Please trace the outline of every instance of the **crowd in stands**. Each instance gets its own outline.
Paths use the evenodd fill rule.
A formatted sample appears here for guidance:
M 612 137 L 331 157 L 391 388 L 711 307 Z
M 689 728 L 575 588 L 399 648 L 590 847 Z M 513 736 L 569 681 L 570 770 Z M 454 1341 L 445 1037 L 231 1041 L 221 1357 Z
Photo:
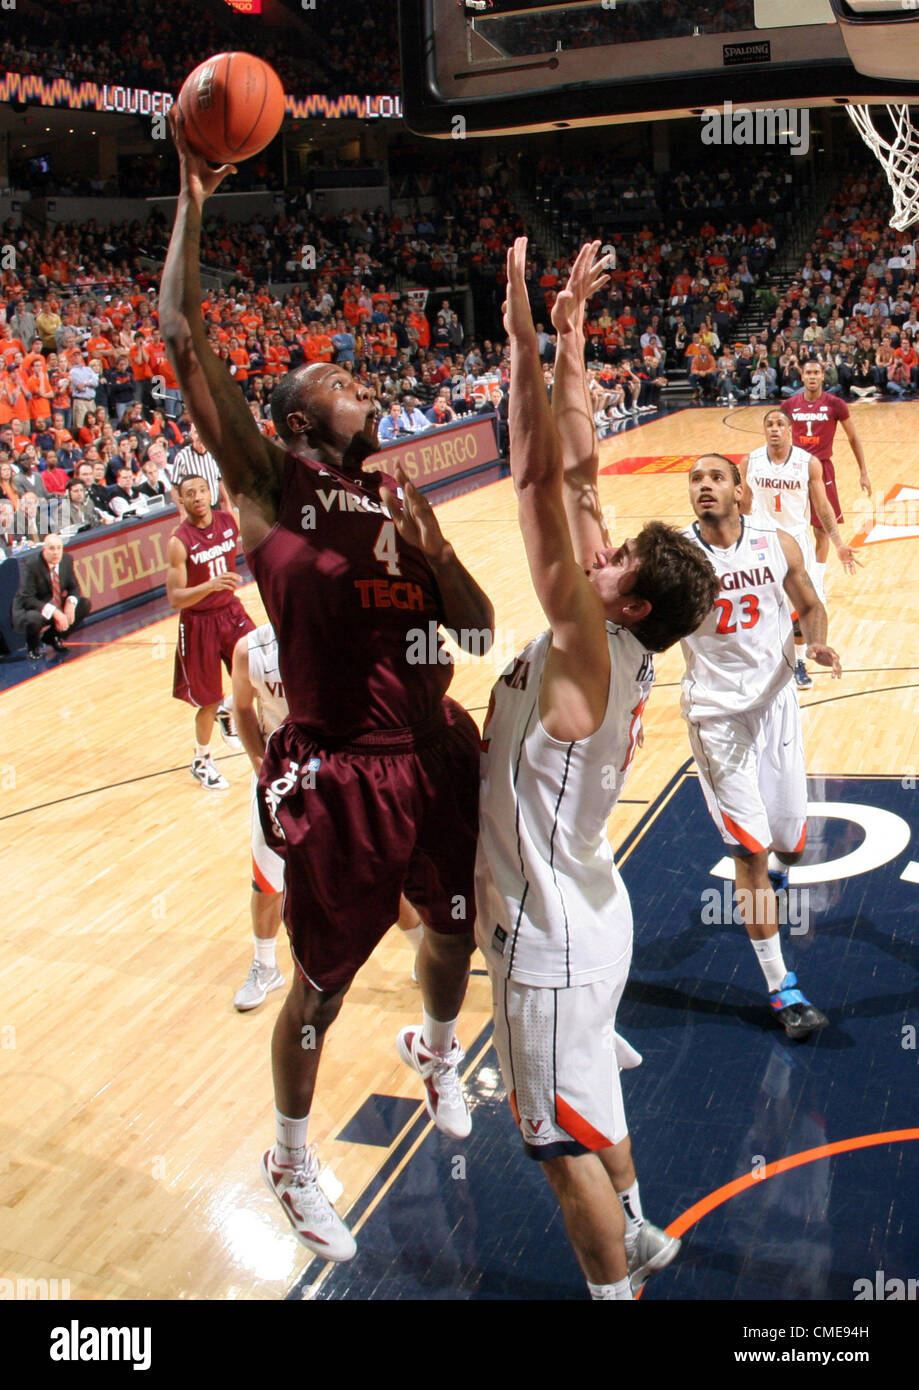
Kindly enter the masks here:
M 910 235 L 889 228 L 890 201 L 883 177 L 872 164 L 849 173 L 833 199 L 799 271 L 784 288 L 763 285 L 754 292 L 768 319 L 767 326 L 745 342 L 735 342 L 730 331 L 714 332 L 705 324 L 695 333 L 684 323 L 675 334 L 675 348 L 686 356 L 695 396 L 699 401 L 776 400 L 802 390 L 801 370 L 806 360 L 818 360 L 824 368 L 826 390 L 850 400 L 913 397 L 919 388 L 919 279 Z M 672 304 L 667 322 L 671 324 L 684 307 Z
M 188 5 L 185 0 L 148 0 L 141 13 L 117 0 L 35 0 L 4 11 L 4 33 L 0 48 L 0 71 L 32 72 L 51 80 L 59 78 L 166 91 L 177 94 L 186 76 L 211 54 L 238 49 L 259 55 L 275 68 L 289 94 L 396 93 L 400 87 L 395 4 L 368 7 L 362 0 L 335 0 L 331 8 L 321 3 L 317 9 L 291 8 L 297 22 L 282 29 L 263 23 L 258 17 L 241 15 L 226 6 Z
M 527 226 L 512 206 L 507 169 L 460 161 L 429 177 L 423 213 L 383 212 L 318 218 L 295 189 L 283 211 L 245 225 L 207 220 L 203 256 L 235 273 L 234 283 L 207 291 L 202 307 L 210 341 L 245 395 L 259 430 L 273 435 L 270 396 L 277 377 L 303 362 L 335 362 L 367 383 L 380 405 L 382 444 L 478 410 L 496 414 L 501 445 L 506 446 L 508 355 L 500 319 L 505 247 Z M 840 190 L 796 279 L 779 295 L 763 278 L 777 247 L 772 223 L 756 212 L 739 217 L 736 199 L 685 212 L 677 202 L 693 178 L 684 171 L 654 182 L 660 206 L 678 211 L 610 232 L 617 258 L 608 284 L 588 306 L 586 336 L 595 416 L 601 435 L 657 408 L 667 367 L 685 362 L 698 400 L 769 399 L 798 389 L 804 355 L 817 355 L 826 367 L 828 388 L 855 395 L 910 394 L 919 386 L 919 279 L 886 224 L 888 204 L 879 174 L 852 173 Z M 157 326 L 156 273 L 139 268 L 141 253 L 164 242 L 167 228 L 155 214 L 148 224 L 62 226 L 40 233 L 7 225 L 2 234 L 17 247 L 16 268 L 3 271 L 0 292 L 0 544 L 10 533 L 35 544 L 45 529 L 104 524 L 156 504 L 149 492 L 170 495 L 175 454 L 189 446 L 190 426 Z M 531 237 L 530 288 L 548 387 L 554 351 L 550 312 L 570 269 L 567 255 L 546 255 Z M 786 216 L 789 193 L 780 167 L 773 175 L 740 159 L 707 173 L 721 192 L 756 187 L 759 201 Z M 479 318 L 475 337 L 461 323 L 462 298 L 432 287 L 476 278 L 493 287 L 494 313 Z M 316 264 L 278 293 L 270 284 L 310 238 Z M 585 168 L 556 169 L 546 160 L 538 177 L 590 195 Z M 736 325 L 755 297 L 771 316 L 767 328 L 751 341 Z M 571 253 L 592 227 L 579 221 L 569 228 Z M 648 174 L 635 166 L 622 174 L 637 189 Z
M 754 0 L 727 0 L 719 5 L 686 4 L 684 0 L 641 0 L 641 3 L 609 4 L 524 14 L 502 17 L 497 10 L 493 16 L 483 13 L 480 18 L 490 20 L 481 29 L 508 57 L 606 45 L 756 29 Z M 493 0 L 483 0 L 487 10 L 492 8 Z

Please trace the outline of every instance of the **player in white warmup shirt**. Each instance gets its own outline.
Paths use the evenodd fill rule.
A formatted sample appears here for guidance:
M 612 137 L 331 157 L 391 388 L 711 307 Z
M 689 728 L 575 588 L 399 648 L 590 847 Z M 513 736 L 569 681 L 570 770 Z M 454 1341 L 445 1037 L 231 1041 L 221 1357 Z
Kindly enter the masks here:
M 807 828 L 807 788 L 800 711 L 792 685 L 794 650 L 788 596 L 808 643 L 807 656 L 841 676 L 838 656 L 826 643 L 826 612 L 809 577 L 798 545 L 786 532 L 740 510 L 745 491 L 738 468 L 721 455 L 703 455 L 689 472 L 689 494 L 697 520 L 683 533 L 703 549 L 717 573 L 721 590 L 713 612 L 682 644 L 686 662 L 681 705 L 707 806 L 735 864 L 737 902 L 766 981 L 770 1005 L 790 1037 L 804 1037 L 827 1024 L 826 1016 L 806 999 L 784 962 L 778 928 L 777 900 L 770 886 L 768 856 L 771 848 L 785 866 L 796 863 L 805 847 Z
M 276 940 L 280 926 L 284 873 L 284 861 L 266 844 L 259 817 L 256 798 L 258 777 L 268 737 L 288 716 L 288 707 L 278 663 L 278 643 L 272 627 L 268 622 L 241 637 L 234 650 L 232 668 L 235 719 L 238 734 L 253 765 L 251 784 L 251 840 L 252 874 L 251 915 L 254 937 L 254 956 L 248 977 L 234 998 L 234 1005 L 240 1011 L 248 1011 L 260 1005 L 271 991 L 281 988 L 285 981 L 276 963 Z
M 824 484 L 822 464 L 818 458 L 792 443 L 792 423 L 779 407 L 766 412 L 763 423 L 767 443 L 749 453 L 739 466 L 742 479 L 748 488 L 753 514 L 759 513 L 773 525 L 788 532 L 797 542 L 802 552 L 805 566 L 821 602 L 826 606 L 823 578 L 825 566 L 817 563 L 810 519 L 812 512 L 820 519 L 827 542 L 834 544 L 845 572 L 853 574 L 858 563 L 853 550 L 842 541 Z M 795 680 L 798 688 L 811 688 L 813 684 L 805 665 L 805 644 L 799 625 L 795 620 Z M 742 511 L 751 512 L 745 498 Z
M 528 645 L 495 683 L 483 734 L 480 834 L 476 868 L 477 938 L 491 976 L 495 1014 L 495 1042 L 511 1107 L 528 1154 L 540 1162 L 562 1210 L 569 1237 L 594 1299 L 630 1300 L 650 1272 L 665 1267 L 679 1243 L 644 1221 L 621 1095 L 618 1068 L 641 1060 L 616 1033 L 616 1009 L 627 979 L 632 943 L 631 909 L 605 831 L 641 734 L 641 713 L 653 681 L 653 655 L 696 628 L 718 592 L 712 569 L 692 544 L 662 523 L 650 523 L 637 538 L 613 548 L 604 534 L 596 490 L 597 449 L 584 363 L 583 319 L 586 301 L 608 278 L 594 262 L 600 242 L 583 246 L 551 315 L 558 337 L 552 411 L 548 403 L 525 281 L 526 239 L 519 238 L 508 255 L 507 329 L 511 346 L 509 425 L 512 469 L 531 578 L 551 629 Z

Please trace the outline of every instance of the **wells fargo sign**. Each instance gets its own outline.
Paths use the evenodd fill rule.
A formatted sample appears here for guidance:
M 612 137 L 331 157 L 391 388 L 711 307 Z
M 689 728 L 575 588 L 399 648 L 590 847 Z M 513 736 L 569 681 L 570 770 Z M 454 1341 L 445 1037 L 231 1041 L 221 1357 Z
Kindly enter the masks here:
M 177 512 L 172 508 L 153 520 L 143 521 L 113 531 L 109 529 L 91 539 L 69 543 L 66 550 L 73 560 L 81 592 L 89 599 L 95 612 L 165 585 L 167 543 L 179 520 Z
M 437 427 L 393 444 L 365 464 L 366 469 L 383 469 L 392 476 L 397 465 L 401 465 L 409 480 L 423 490 L 460 475 L 499 462 L 492 415 Z

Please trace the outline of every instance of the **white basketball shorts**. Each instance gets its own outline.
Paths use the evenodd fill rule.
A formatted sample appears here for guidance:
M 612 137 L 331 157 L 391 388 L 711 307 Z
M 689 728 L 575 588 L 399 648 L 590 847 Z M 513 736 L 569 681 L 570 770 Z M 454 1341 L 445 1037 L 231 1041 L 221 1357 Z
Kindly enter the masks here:
M 250 813 L 251 827 L 252 886 L 255 891 L 274 894 L 284 891 L 284 862 L 266 843 L 258 813 L 257 794 L 258 780 L 254 772 L 251 781 Z
M 805 847 L 807 820 L 807 785 L 800 711 L 794 685 L 790 680 L 775 699 L 757 710 L 688 721 L 689 737 L 707 807 L 726 845 L 734 853 L 752 853 L 771 849 L 797 853 Z
M 511 1109 L 528 1155 L 539 1161 L 600 1150 L 622 1141 L 628 1133 L 619 1075 L 620 1067 L 637 1067 L 642 1057 L 616 1033 L 616 1013 L 627 979 L 631 956 L 631 944 L 613 976 L 590 984 L 558 989 L 517 984 L 496 973 L 491 974 L 495 1025 L 494 1040 Z

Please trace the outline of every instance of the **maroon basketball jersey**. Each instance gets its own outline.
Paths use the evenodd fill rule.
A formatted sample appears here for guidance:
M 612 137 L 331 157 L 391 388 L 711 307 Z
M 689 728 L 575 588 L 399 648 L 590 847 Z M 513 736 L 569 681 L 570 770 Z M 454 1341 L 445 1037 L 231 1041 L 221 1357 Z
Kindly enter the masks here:
M 204 583 L 224 573 L 236 570 L 238 530 L 235 519 L 228 513 L 214 509 L 209 527 L 201 528 L 186 520 L 172 534 L 182 542 L 188 554 L 187 567 L 187 587 L 191 588 Z M 233 589 L 218 589 L 186 608 L 182 612 L 205 612 L 223 608 L 234 600 Z
M 426 721 L 438 708 L 452 677 L 452 664 L 435 630 L 443 619 L 442 600 L 431 568 L 422 551 L 405 543 L 379 502 L 339 479 L 286 454 L 277 524 L 247 558 L 279 641 L 280 667 L 292 721 L 329 738 L 347 739 L 385 729 L 414 727 Z
M 781 409 L 791 421 L 793 443 L 824 461 L 830 461 L 837 421 L 847 419 L 850 413 L 846 402 L 824 390 L 814 402 L 806 400 L 803 392 L 799 392 L 782 402 Z

